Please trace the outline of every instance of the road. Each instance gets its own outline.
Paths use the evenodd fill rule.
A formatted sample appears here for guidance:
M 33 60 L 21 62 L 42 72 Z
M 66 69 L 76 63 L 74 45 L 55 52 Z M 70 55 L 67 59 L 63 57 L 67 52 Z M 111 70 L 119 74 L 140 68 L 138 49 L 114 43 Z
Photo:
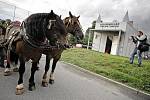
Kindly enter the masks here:
M 29 62 L 26 63 L 26 71 L 24 75 L 25 94 L 21 95 L 15 95 L 15 88 L 17 83 L 18 77 L 18 73 L 14 73 L 10 76 L 3 76 L 3 69 L 0 69 L 0 100 L 150 100 L 150 98 L 144 99 L 143 97 L 136 95 L 129 91 L 114 84 L 110 83 L 98 78 L 73 68 L 69 65 L 61 62 L 58 63 L 57 66 L 55 73 L 55 82 L 52 86 L 50 83 L 48 87 L 43 87 L 41 86 L 42 74 L 44 73 L 44 69 L 45 59 L 44 57 L 41 58 L 39 66 L 40 66 L 40 70 L 36 72 L 35 76 L 36 90 L 34 91 L 28 91 L 28 79 L 29 79 L 31 63 Z

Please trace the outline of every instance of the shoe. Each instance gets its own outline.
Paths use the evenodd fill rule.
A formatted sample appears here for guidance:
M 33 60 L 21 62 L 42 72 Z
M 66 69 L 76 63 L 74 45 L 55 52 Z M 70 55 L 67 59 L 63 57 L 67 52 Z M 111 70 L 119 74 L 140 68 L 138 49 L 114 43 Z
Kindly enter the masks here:
M 133 64 L 133 62 L 130 62 L 130 64 Z
M 141 67 L 141 64 L 138 64 L 138 67 Z

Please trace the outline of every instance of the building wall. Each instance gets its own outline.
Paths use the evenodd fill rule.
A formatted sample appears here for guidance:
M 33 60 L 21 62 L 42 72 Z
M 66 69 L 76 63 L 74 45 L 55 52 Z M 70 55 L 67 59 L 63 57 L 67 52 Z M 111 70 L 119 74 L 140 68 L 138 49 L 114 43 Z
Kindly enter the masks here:
M 128 38 L 133 35 L 135 35 L 133 34 L 137 32 L 137 28 L 136 30 L 131 24 L 127 23 L 126 26 L 126 30 L 124 34 L 122 34 L 121 39 L 119 50 L 119 55 L 124 56 L 125 56 L 129 57 L 133 50 L 135 46 L 136 45 L 132 42 L 133 41 Z
M 114 35 L 112 41 L 111 53 L 109 54 L 116 55 L 118 54 L 118 50 L 119 42 L 118 43 L 119 39 L 119 31 L 118 33 L 117 31 L 118 35 Z
M 103 33 L 101 33 L 101 37 L 100 46 L 99 45 L 100 49 L 99 47 L 99 52 L 105 52 L 106 42 L 107 38 L 107 34 Z
M 119 43 L 118 51 L 118 55 L 121 55 L 122 57 L 123 54 L 125 42 L 125 32 L 122 32 L 121 35 Z
M 119 30 L 126 31 L 126 28 L 127 22 L 120 22 L 119 29 Z
M 94 37 L 92 46 L 92 50 L 95 50 L 101 52 L 105 52 L 105 48 L 106 44 L 107 35 L 101 32 L 94 32 Z
M 92 46 L 92 50 L 99 51 L 99 47 L 101 39 L 101 34 L 97 33 L 99 32 L 94 32 L 93 42 Z
M 103 31 L 99 32 L 101 31 L 97 32 L 94 32 L 94 37 L 92 46 L 92 50 L 99 51 L 99 52 L 103 52 L 104 54 L 106 45 L 107 37 L 108 35 L 111 39 L 112 37 L 112 42 L 113 40 L 113 36 L 119 35 L 118 34 L 118 32 L 114 33 L 116 32 L 106 32 L 108 31 L 104 32 L 105 31 L 101 32 Z M 114 43 L 115 44 L 111 46 L 114 46 L 116 45 L 115 41 L 114 40 L 113 44 Z M 115 50 L 115 46 L 114 48 L 112 47 L 112 50 Z M 112 51 L 115 52 L 117 51 Z

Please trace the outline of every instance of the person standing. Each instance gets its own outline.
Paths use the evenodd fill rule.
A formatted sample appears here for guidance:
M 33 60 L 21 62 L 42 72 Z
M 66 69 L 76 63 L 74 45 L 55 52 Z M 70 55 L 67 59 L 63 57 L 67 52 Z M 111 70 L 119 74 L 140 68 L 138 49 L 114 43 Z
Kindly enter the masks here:
M 145 44 L 146 46 L 147 37 L 148 36 L 144 35 L 142 31 L 138 31 L 137 36 L 131 36 L 134 43 L 135 43 L 135 47 L 132 53 L 131 52 L 130 60 L 130 64 L 133 64 L 134 58 L 134 57 L 137 53 L 138 61 L 138 66 L 140 67 L 142 63 L 142 52 L 145 51 L 147 51 L 145 50 L 149 48 L 149 47 L 144 50 L 143 47 Z

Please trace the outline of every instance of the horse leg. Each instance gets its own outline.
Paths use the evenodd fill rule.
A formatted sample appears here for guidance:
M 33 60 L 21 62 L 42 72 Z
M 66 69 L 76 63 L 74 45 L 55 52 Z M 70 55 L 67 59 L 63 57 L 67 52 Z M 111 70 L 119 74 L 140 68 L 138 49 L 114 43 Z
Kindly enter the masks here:
M 35 84 L 34 79 L 34 75 L 37 69 L 37 66 L 38 62 L 32 62 L 31 73 L 31 75 L 29 81 L 29 88 L 27 88 L 31 91 L 35 90 Z
M 19 76 L 18 85 L 16 87 L 16 95 L 20 95 L 24 93 L 23 79 L 23 75 L 25 71 L 25 60 L 21 55 L 19 58 L 20 62 L 19 71 Z
M 53 60 L 52 69 L 50 75 L 49 83 L 52 84 L 54 83 L 54 71 L 56 67 L 56 65 L 61 56 L 57 56 L 59 57 L 55 57 Z
M 11 66 L 10 68 L 10 64 L 7 60 L 7 64 L 6 67 L 4 71 L 4 76 L 10 76 L 12 73 Z
M 12 74 L 11 65 L 12 60 L 13 56 L 12 54 L 13 52 L 9 50 L 8 52 L 7 50 L 7 63 L 6 67 L 4 71 L 4 76 L 10 76 Z
M 17 66 L 18 64 L 18 58 L 19 58 L 17 54 L 14 53 L 14 61 L 13 68 L 14 66 L 13 70 L 14 72 L 18 72 L 18 70 L 19 70 Z
M 43 87 L 47 87 L 48 86 L 47 77 L 47 73 L 49 69 L 50 65 L 50 59 L 51 59 L 50 55 L 46 55 L 46 59 L 45 70 L 42 81 L 42 85 Z

